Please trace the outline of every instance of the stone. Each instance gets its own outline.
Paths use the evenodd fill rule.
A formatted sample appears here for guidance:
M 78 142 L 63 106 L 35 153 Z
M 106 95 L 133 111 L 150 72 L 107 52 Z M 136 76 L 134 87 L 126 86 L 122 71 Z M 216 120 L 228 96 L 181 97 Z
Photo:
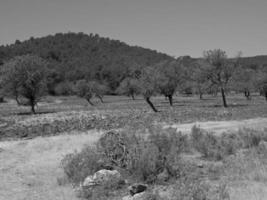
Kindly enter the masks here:
M 165 168 L 161 173 L 157 175 L 157 181 L 160 182 L 164 182 L 168 181 L 169 177 L 169 173 L 167 169 Z
M 122 182 L 123 180 L 121 174 L 116 170 L 109 170 L 104 169 L 97 171 L 95 174 L 91 175 L 86 178 L 85 179 L 82 185 L 84 187 L 90 187 L 98 185 L 103 185 L 112 183 L 113 184 L 117 184 Z
M 129 195 L 122 198 L 122 200 L 149 200 L 153 199 L 152 197 L 153 195 L 146 192 L 142 192 L 137 194 L 136 194 L 133 196 Z
M 141 184 L 134 184 L 130 186 L 129 185 L 128 189 L 131 195 L 133 196 L 138 193 L 144 192 L 147 188 L 147 185 Z
M 259 153 L 266 154 L 267 154 L 267 142 L 262 140 L 262 142 L 261 140 L 258 146 L 258 149 Z
M 175 200 L 178 198 L 174 195 L 173 195 L 175 191 L 175 187 L 171 185 L 167 186 L 156 186 L 153 190 L 153 194 L 155 194 L 159 199 L 166 200 Z

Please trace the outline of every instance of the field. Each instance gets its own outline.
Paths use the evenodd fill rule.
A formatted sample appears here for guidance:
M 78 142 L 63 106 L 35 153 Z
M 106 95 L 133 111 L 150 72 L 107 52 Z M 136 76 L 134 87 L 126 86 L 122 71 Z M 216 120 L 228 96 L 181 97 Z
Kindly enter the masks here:
M 228 99 L 229 107 L 224 109 L 221 105 L 221 97 L 206 96 L 203 100 L 199 100 L 197 96 L 175 96 L 174 106 L 170 107 L 167 100 L 161 97 L 154 97 L 152 100 L 160 112 L 153 113 L 141 97 L 133 100 L 127 97 L 110 96 L 104 97 L 104 104 L 100 103 L 97 99 L 93 99 L 95 106 L 87 105 L 85 100 L 74 97 L 46 97 L 38 106 L 36 115 L 30 115 L 28 107 L 17 107 L 14 101 L 10 100 L 0 105 L 1 120 L 0 125 L 0 199 L 21 200 L 39 200 L 43 199 L 60 200 L 77 199 L 70 183 L 60 184 L 58 180 L 63 177 L 63 171 L 59 163 L 65 155 L 75 150 L 80 151 L 84 145 L 93 144 L 106 130 L 120 130 L 143 133 L 148 129 L 154 126 L 166 127 L 172 127 L 188 135 L 195 124 L 211 132 L 221 134 L 225 132 L 231 133 L 243 128 L 248 128 L 266 132 L 267 126 L 267 104 L 264 98 L 256 95 L 252 96 L 252 100 L 248 101 L 242 95 L 230 95 Z M 267 166 L 257 163 L 254 171 L 246 169 L 249 177 L 244 179 L 227 180 L 230 195 L 231 199 L 267 199 L 266 183 L 267 173 Z M 255 175 L 257 169 L 261 172 Z M 248 162 L 248 166 L 255 166 Z

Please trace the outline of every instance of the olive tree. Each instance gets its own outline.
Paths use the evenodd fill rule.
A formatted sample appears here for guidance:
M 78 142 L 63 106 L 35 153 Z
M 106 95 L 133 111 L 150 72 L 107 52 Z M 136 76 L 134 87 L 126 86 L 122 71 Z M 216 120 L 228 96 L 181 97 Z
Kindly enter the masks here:
M 157 93 L 157 86 L 156 84 L 157 80 L 156 76 L 154 76 L 155 71 L 156 70 L 151 67 L 147 67 L 143 69 L 140 77 L 139 80 L 140 93 L 142 94 L 145 100 L 152 109 L 154 112 L 158 112 L 158 111 L 155 107 L 151 101 L 151 97 Z
M 81 97 L 82 98 L 86 99 L 86 100 L 91 106 L 95 105 L 91 102 L 91 100 L 93 96 L 93 89 L 91 84 L 90 84 L 85 80 L 79 80 L 76 84 L 76 88 L 75 88 L 77 96 Z
M 92 91 L 95 96 L 96 97 L 100 99 L 101 103 L 104 103 L 103 98 L 105 94 L 109 91 L 109 88 L 104 84 L 102 84 L 96 81 L 92 81 L 88 82 L 88 83 L 92 89 Z
M 47 65 L 46 61 L 39 57 L 35 55 L 25 55 L 16 57 L 5 63 L 2 69 L 3 78 L 3 82 L 4 92 L 8 95 L 14 98 L 20 106 L 22 104 L 21 100 L 26 99 L 27 101 L 26 105 L 30 105 L 32 113 L 35 113 L 35 107 L 42 97 L 46 94 L 47 90 L 47 83 L 46 79 L 47 71 Z
M 153 76 L 155 76 L 157 80 L 156 82 L 156 86 L 160 94 L 161 94 L 168 98 L 171 107 L 173 104 L 173 96 L 180 82 L 181 82 L 182 72 L 180 65 L 180 63 L 176 61 L 164 61 L 166 62 L 159 63 L 155 68 L 156 71 Z
M 128 77 L 124 79 L 120 84 L 116 91 L 118 94 L 125 95 L 130 97 L 134 100 L 135 100 L 135 96 L 139 94 L 139 87 L 138 80 L 134 78 L 130 78 Z
M 203 99 L 203 94 L 208 91 L 211 87 L 211 84 L 207 77 L 207 74 L 205 62 L 201 59 L 198 59 L 194 61 L 187 67 L 186 76 L 187 81 L 191 83 L 191 87 L 193 88 L 194 92 L 194 93 L 198 94 L 200 99 Z
M 256 71 L 250 68 L 243 66 L 239 66 L 241 67 L 238 67 L 234 75 L 234 84 L 233 88 L 238 91 L 241 92 L 243 92 L 245 97 L 249 100 L 251 99 L 251 92 L 255 89 L 256 85 Z
M 225 93 L 226 90 L 230 81 L 231 81 L 236 65 L 238 65 L 238 59 L 233 60 L 229 60 L 227 57 L 226 52 L 221 50 L 222 49 L 216 49 L 214 50 L 205 51 L 204 54 L 204 58 L 207 63 L 208 63 L 206 71 L 208 80 L 210 80 L 212 84 L 213 84 L 219 87 L 221 92 L 223 102 L 223 106 L 225 107 L 229 106 L 227 104 Z
M 94 105 L 91 101 L 91 100 L 94 96 L 100 99 L 101 102 L 104 103 L 103 100 L 103 96 L 107 93 L 108 89 L 104 84 L 101 84 L 95 81 L 93 81 L 79 80 L 76 84 L 75 90 L 77 95 L 82 98 L 85 98 L 89 104 L 93 106 Z

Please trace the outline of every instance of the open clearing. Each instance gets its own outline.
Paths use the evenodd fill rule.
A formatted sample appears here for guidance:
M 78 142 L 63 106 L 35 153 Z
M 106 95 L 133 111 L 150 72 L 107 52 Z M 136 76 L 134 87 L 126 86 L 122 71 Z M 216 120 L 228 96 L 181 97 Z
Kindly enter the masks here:
M 92 144 L 98 139 L 102 132 L 100 132 L 94 130 L 83 133 L 79 133 L 48 137 L 38 137 L 32 140 L 10 141 L 6 141 L 0 142 L 0 200 L 73 200 L 77 199 L 73 191 L 70 184 L 60 185 L 58 184 L 57 179 L 63 176 L 63 172 L 60 166 L 61 159 L 67 154 L 80 149 L 86 144 Z M 221 132 L 227 130 L 235 130 L 244 126 L 262 128 L 267 127 L 267 118 L 255 118 L 255 119 L 236 121 L 207 122 L 197 123 L 200 127 L 210 131 Z M 264 184 L 256 184 L 252 187 L 249 187 L 249 191 L 242 186 L 231 191 L 231 196 L 235 199 L 263 199 L 267 196 L 267 192 Z M 178 129 L 185 132 L 189 131 L 195 123 L 191 123 L 189 124 L 182 124 L 173 126 Z M 241 194 L 243 198 L 239 198 Z
M 0 154 L 0 200 L 66 200 L 70 199 L 74 200 L 77 199 L 70 185 L 59 186 L 57 179 L 63 176 L 63 172 L 60 166 L 60 162 L 65 155 L 83 147 L 83 145 L 92 143 L 96 141 L 100 133 L 95 131 L 90 131 L 85 133 L 79 133 L 79 135 L 65 135 L 50 137 L 44 137 L 46 138 L 39 137 L 32 140 L 11 141 L 1 142 L 0 146 L 1 149 Z
M 239 129 L 246 128 L 256 130 L 263 130 L 267 128 L 267 118 L 256 118 L 252 119 L 244 120 L 218 121 L 214 121 L 200 122 L 181 124 L 175 124 L 170 126 L 166 125 L 165 127 L 170 127 L 175 128 L 183 133 L 189 133 L 194 125 L 195 126 L 196 126 L 207 131 L 212 132 L 219 134 L 225 132 L 238 131 Z

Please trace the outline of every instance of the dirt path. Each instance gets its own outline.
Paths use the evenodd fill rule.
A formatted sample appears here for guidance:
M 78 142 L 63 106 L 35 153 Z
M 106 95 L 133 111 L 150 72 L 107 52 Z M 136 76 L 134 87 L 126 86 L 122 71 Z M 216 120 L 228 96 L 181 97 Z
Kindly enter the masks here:
M 167 128 L 168 127 L 176 128 L 178 132 L 179 131 L 183 132 L 184 133 L 189 133 L 194 125 L 198 126 L 199 127 L 208 131 L 214 132 L 219 134 L 225 132 L 233 131 L 237 131 L 241 128 L 249 128 L 257 130 L 262 130 L 266 128 L 267 128 L 267 118 L 253 118 L 255 119 L 242 120 L 238 121 L 234 120 L 230 121 L 215 121 L 199 122 L 183 124 L 165 125 L 163 125 Z
M 77 200 L 70 185 L 59 186 L 57 182 L 57 178 L 62 177 L 63 172 L 60 166 L 60 162 L 65 154 L 72 153 L 75 149 L 80 150 L 83 146 L 83 145 L 92 143 L 97 140 L 100 134 L 94 131 L 90 131 L 90 132 L 77 135 L 62 135 L 53 137 L 41 138 L 37 138 L 30 140 L 18 141 L 0 142 L 0 167 L 0 200 Z

